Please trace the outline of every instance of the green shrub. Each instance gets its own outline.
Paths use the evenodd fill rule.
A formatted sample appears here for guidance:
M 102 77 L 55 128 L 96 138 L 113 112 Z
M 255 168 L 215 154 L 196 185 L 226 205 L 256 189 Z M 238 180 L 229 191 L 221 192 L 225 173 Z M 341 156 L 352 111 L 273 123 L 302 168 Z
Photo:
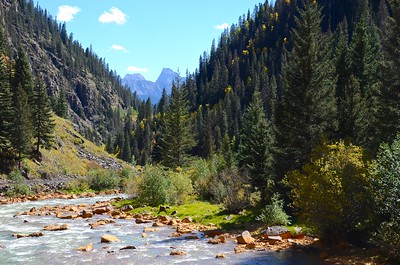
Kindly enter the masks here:
M 141 175 L 138 179 L 136 194 L 141 202 L 148 205 L 153 206 L 157 206 L 163 204 L 168 204 L 170 201 L 170 193 L 173 192 L 173 186 L 169 178 L 165 169 L 160 166 L 154 166 L 150 165 L 145 167 Z
M 32 194 L 32 191 L 30 187 L 25 183 L 25 179 L 22 175 L 20 171 L 16 170 L 13 171 L 6 177 L 13 182 L 13 183 L 10 188 L 6 191 L 6 195 L 11 196 L 17 196 L 28 195 Z
M 271 203 L 265 206 L 260 215 L 256 217 L 256 221 L 257 220 L 266 224 L 270 226 L 277 225 L 285 225 L 285 226 L 290 224 L 290 219 L 289 215 L 286 214 L 283 208 L 284 202 L 280 197 L 278 193 L 275 193 L 271 199 Z
M 283 182 L 291 188 L 290 195 L 293 201 L 293 205 L 297 211 L 298 215 L 303 222 L 315 232 L 320 235 L 322 239 L 328 239 L 333 241 L 342 240 L 354 232 L 359 231 L 360 226 L 364 221 L 369 219 L 371 201 L 370 188 L 370 179 L 367 173 L 367 165 L 363 159 L 363 153 L 361 148 L 352 144 L 346 145 L 342 141 L 334 144 L 326 144 L 318 146 L 313 150 L 311 157 L 311 162 L 303 166 L 301 170 L 296 170 L 288 173 Z
M 200 198 L 205 199 L 209 199 L 211 195 L 209 189 L 209 185 L 212 177 L 217 175 L 210 161 L 203 159 L 194 159 L 190 165 L 188 173 L 193 184 L 194 189 L 196 193 Z
M 32 192 L 29 186 L 30 185 L 28 185 L 24 183 L 15 183 L 17 184 L 12 184 L 10 188 L 6 191 L 6 195 L 9 196 L 17 196 L 28 195 L 32 194 Z
M 120 181 L 120 180 L 115 171 L 111 170 L 91 170 L 89 173 L 89 180 L 90 188 L 97 191 L 105 190 L 110 189 L 115 189 L 119 187 Z
M 66 183 L 66 190 L 71 191 L 69 192 L 79 193 L 84 192 L 89 190 L 90 188 L 89 180 L 88 179 L 83 177 L 79 177 L 79 178 L 71 180 Z
M 18 183 L 22 183 L 26 180 L 25 179 L 22 175 L 20 171 L 16 170 L 15 170 L 11 172 L 10 172 L 8 176 L 8 179 L 14 182 Z
M 373 188 L 375 207 L 375 211 L 378 215 L 379 228 L 374 235 L 373 240 L 384 252 L 400 259 L 400 252 L 398 251 L 400 248 L 400 135 L 399 133 L 391 145 L 386 144 L 382 144 L 378 152 L 376 160 L 371 164 L 371 173 L 373 176 Z
M 250 186 L 248 183 L 248 179 L 246 175 L 234 168 L 222 170 L 218 176 L 210 185 L 210 191 L 213 196 L 213 200 L 217 203 L 223 203 L 227 211 L 231 213 L 237 213 L 241 211 L 249 205 L 250 191 Z
M 192 183 L 189 177 L 182 172 L 175 172 L 169 171 L 169 178 L 170 178 L 173 189 L 173 190 L 169 195 L 169 203 L 172 204 L 176 204 L 180 205 L 186 203 L 190 195 L 193 194 L 193 188 Z

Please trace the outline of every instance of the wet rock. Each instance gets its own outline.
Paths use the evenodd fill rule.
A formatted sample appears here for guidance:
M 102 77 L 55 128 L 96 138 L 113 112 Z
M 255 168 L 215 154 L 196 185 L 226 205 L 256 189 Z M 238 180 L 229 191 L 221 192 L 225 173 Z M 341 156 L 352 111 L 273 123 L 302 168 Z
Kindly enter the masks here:
M 254 243 L 255 239 L 251 236 L 250 232 L 246 230 L 247 231 L 242 232 L 242 234 L 240 236 L 236 237 L 237 243 L 240 244 L 247 244 Z
M 224 258 L 228 257 L 224 254 L 220 253 L 218 253 L 215 258 L 218 258 L 216 259 L 220 258 Z
M 193 219 L 191 217 L 187 217 L 185 218 L 180 222 L 185 223 L 192 223 L 193 221 Z
M 67 230 L 69 229 L 69 225 L 68 224 L 64 224 L 62 225 L 53 225 L 45 226 L 43 229 L 43 230 L 48 231 L 58 231 Z
M 13 234 L 13 237 L 19 238 L 34 237 L 39 237 L 44 236 L 44 233 L 40 232 L 33 232 L 35 233 L 27 234 Z
M 84 218 L 91 218 L 93 217 L 93 213 L 92 212 L 87 210 L 83 210 L 81 214 L 81 217 Z
M 101 226 L 108 224 L 115 223 L 115 221 L 113 220 L 107 220 L 101 219 L 103 220 L 99 220 L 94 223 L 90 224 L 89 224 L 92 230 L 93 229 L 98 227 Z
M 170 255 L 175 256 L 181 256 L 186 255 L 188 254 L 184 251 L 174 250 L 175 251 L 171 251 L 170 254 Z
M 120 240 L 116 237 L 112 235 L 105 234 L 103 235 L 102 235 L 101 239 L 101 243 L 106 243 L 119 242 Z
M 243 248 L 244 247 L 239 246 L 236 246 L 234 249 L 235 254 L 237 254 L 242 253 L 247 251 Z
M 104 207 L 94 208 L 93 210 L 93 214 L 102 214 L 113 211 L 112 207 L 110 206 L 106 206 L 108 207 Z
M 155 227 L 160 227 L 164 226 L 164 224 L 159 222 L 155 222 L 155 224 L 154 222 L 152 226 Z
M 268 243 L 272 245 L 273 245 L 279 242 L 282 242 L 283 240 L 281 236 L 267 236 L 267 238 L 266 238 Z
M 127 246 L 120 249 L 121 250 L 134 250 L 138 248 L 135 246 Z
M 158 221 L 164 224 L 168 224 L 171 220 L 172 222 L 172 218 L 168 216 L 160 216 L 158 220 L 160 220 Z
M 283 239 L 293 238 L 291 233 L 286 227 L 280 226 L 271 226 L 273 227 L 269 227 L 261 232 L 261 233 L 264 238 L 268 239 L 269 236 L 279 236 Z
M 142 238 L 146 238 L 147 236 L 147 234 L 143 232 L 142 235 L 141 233 Z
M 251 249 L 252 250 L 256 249 L 257 245 L 255 243 L 251 243 L 249 244 L 248 244 L 244 247 L 247 249 Z
M 126 205 L 124 206 L 120 209 L 124 212 L 130 211 L 134 209 L 132 205 Z
M 93 243 L 91 243 L 89 244 L 78 248 L 77 250 L 84 252 L 89 252 L 93 250 L 94 248 L 94 247 Z
M 58 218 L 63 219 L 75 219 L 79 217 L 79 215 L 77 214 L 70 214 L 64 215 L 66 214 L 63 214 Z
M 172 233 L 170 237 L 180 237 L 181 235 L 181 234 L 177 232 L 173 232 L 175 233 Z
M 214 238 L 215 239 L 211 239 L 206 243 L 215 245 L 220 243 L 220 241 L 218 239 Z
M 153 222 L 151 220 L 147 220 L 139 218 L 136 218 L 135 223 L 136 221 L 136 224 L 151 223 Z
M 216 229 L 218 230 L 213 230 L 203 231 L 204 235 L 207 237 L 213 237 L 222 235 L 224 232 L 222 230 Z
M 178 224 L 177 220 L 173 219 L 167 223 L 169 224 L 167 225 L 173 226 L 177 226 Z

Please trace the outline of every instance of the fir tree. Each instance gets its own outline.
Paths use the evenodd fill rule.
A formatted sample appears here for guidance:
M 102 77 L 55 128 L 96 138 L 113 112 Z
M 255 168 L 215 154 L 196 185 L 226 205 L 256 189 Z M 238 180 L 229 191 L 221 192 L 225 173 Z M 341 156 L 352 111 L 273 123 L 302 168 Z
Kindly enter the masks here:
M 18 49 L 17 57 L 15 63 L 15 73 L 12 79 L 12 85 L 14 89 L 18 87 L 19 85 L 25 92 L 25 93 L 28 97 L 28 102 L 29 106 L 28 107 L 33 105 L 33 98 L 34 82 L 32 72 L 26 52 L 25 52 L 21 46 Z
M 21 169 L 21 163 L 22 159 L 28 156 L 31 150 L 31 134 L 32 136 L 30 119 L 28 109 L 28 98 L 24 89 L 19 85 L 13 95 L 13 101 L 14 111 L 12 133 L 12 144 L 16 154 L 16 159 L 18 163 L 18 168 Z
M 177 83 L 173 85 L 170 101 L 164 119 L 164 126 L 160 136 L 161 144 L 162 163 L 167 167 L 174 168 L 185 165 L 188 161 L 189 157 L 189 152 L 195 145 L 194 137 L 191 128 L 191 118 L 189 112 L 189 104 L 186 98 L 186 90 L 177 79 Z
M 33 136 L 35 139 L 35 152 L 38 154 L 40 151 L 40 147 L 50 148 L 50 147 L 54 137 L 53 135 L 55 126 L 54 121 L 52 118 L 52 113 L 49 101 L 47 94 L 47 91 L 41 78 L 39 78 L 36 85 L 33 96 L 32 117 L 33 132 Z
M 392 12 L 392 17 L 388 19 L 386 28 L 387 34 L 384 35 L 383 40 L 384 59 L 382 62 L 382 85 L 380 90 L 379 99 L 378 120 L 380 121 L 378 125 L 380 137 L 381 141 L 389 142 L 395 137 L 396 132 L 400 131 L 400 75 L 399 77 L 400 69 L 400 49 L 399 51 L 400 43 L 400 0 L 392 0 L 389 1 Z
M 55 107 L 55 114 L 63 118 L 67 118 L 68 105 L 66 97 L 64 90 L 61 90 L 57 99 L 57 101 Z
M 277 136 L 279 148 L 279 163 L 277 167 L 279 177 L 289 170 L 297 168 L 306 163 L 312 148 L 325 136 L 330 137 L 336 129 L 337 125 L 336 117 L 335 84 L 336 79 L 334 75 L 333 63 L 330 58 L 330 42 L 327 36 L 321 33 L 321 16 L 316 2 L 307 1 L 305 10 L 299 10 L 300 16 L 295 19 L 298 29 L 292 30 L 293 50 L 288 54 L 288 58 L 283 62 L 281 79 L 282 93 L 283 98 L 278 107 L 276 118 L 278 131 Z
M 260 92 L 256 90 L 246 113 L 243 126 L 240 137 L 240 141 L 238 155 L 238 161 L 241 168 L 249 171 L 252 182 L 253 188 L 261 190 L 263 199 L 266 200 L 267 192 L 270 192 L 274 181 L 273 164 L 273 155 L 271 151 L 274 144 L 274 140 L 272 126 L 271 122 L 266 119 Z
M 0 48 L 0 172 L 4 172 L 9 169 L 10 162 L 11 158 L 12 147 L 11 142 L 11 135 L 13 120 L 13 114 L 12 95 L 10 90 L 9 81 L 9 75 L 8 58 L 4 55 Z M 1 41 L 1 34 L 0 39 Z

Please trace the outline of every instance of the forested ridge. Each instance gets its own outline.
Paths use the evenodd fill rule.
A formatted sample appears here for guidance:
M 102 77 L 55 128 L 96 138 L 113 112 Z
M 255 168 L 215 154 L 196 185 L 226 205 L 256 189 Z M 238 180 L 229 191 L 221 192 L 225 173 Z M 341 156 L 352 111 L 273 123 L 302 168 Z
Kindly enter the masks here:
M 120 85 L 119 76 L 89 49 L 84 50 L 72 35 L 68 36 L 64 25 L 59 25 L 39 7 L 34 7 L 32 1 L 3 1 L 2 13 L 6 14 L 2 41 L 1 64 L 2 68 L 0 101 L 4 114 L 0 115 L 2 159 L 9 159 L 9 150 L 16 165 L 22 160 L 27 143 L 16 141 L 12 133 L 30 114 L 22 111 L 33 105 L 41 87 L 40 76 L 43 76 L 55 112 L 74 121 L 88 122 L 92 131 L 86 131 L 87 136 L 104 143 L 107 152 L 138 167 L 142 173 L 140 177 L 123 181 L 129 192 L 138 197 L 140 202 L 149 205 L 185 203 L 191 197 L 223 204 L 228 213 L 242 213 L 246 208 L 257 215 L 256 219 L 269 225 L 300 223 L 327 242 L 335 244 L 343 240 L 361 244 L 371 243 L 394 258 L 399 258 L 400 236 L 400 168 L 399 164 L 400 138 L 397 134 L 400 126 L 400 62 L 400 0 L 320 0 L 278 0 L 273 4 L 266 2 L 249 11 L 212 43 L 210 51 L 200 56 L 198 69 L 193 73 L 187 73 L 185 82 L 177 79 L 169 96 L 164 89 L 160 102 L 139 101 Z M 15 29 L 23 30 L 42 41 L 35 43 L 45 50 L 57 72 L 62 72 L 69 85 L 65 91 L 59 85 L 54 91 L 48 76 L 55 71 L 44 70 L 33 58 L 28 62 L 23 53 L 32 49 L 26 40 L 14 43 L 20 36 Z M 38 86 L 19 84 L 17 80 L 37 80 Z M 34 78 L 14 78 L 27 74 L 30 63 Z M 42 143 L 50 142 L 44 138 L 35 145 L 38 152 Z M 18 128 L 18 132 L 31 131 L 30 126 Z M 19 119 L 9 119 L 13 115 L 20 115 Z M 19 17 L 22 9 L 26 15 Z M 13 8 L 21 10 L 14 13 Z

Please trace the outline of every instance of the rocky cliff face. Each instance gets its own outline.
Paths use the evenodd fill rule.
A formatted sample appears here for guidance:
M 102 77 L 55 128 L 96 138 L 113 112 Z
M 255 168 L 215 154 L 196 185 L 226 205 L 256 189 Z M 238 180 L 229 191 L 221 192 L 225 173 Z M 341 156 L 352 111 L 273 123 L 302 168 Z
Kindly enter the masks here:
M 79 131 L 92 140 L 100 141 L 118 127 L 118 119 L 116 113 L 130 106 L 132 98 L 128 89 L 124 89 L 116 73 L 109 70 L 104 61 L 90 50 L 82 48 L 78 41 L 73 40 L 72 35 L 68 36 L 64 25 L 57 24 L 53 18 L 49 16 L 45 10 L 33 6 L 33 1 L 17 0 L 2 0 L 0 7 L 0 27 L 4 28 L 8 43 L 10 56 L 14 56 L 17 46 L 21 45 L 28 54 L 33 72 L 35 77 L 42 76 L 48 88 L 48 93 L 54 101 L 62 91 L 66 94 L 68 105 L 68 117 L 76 124 Z

